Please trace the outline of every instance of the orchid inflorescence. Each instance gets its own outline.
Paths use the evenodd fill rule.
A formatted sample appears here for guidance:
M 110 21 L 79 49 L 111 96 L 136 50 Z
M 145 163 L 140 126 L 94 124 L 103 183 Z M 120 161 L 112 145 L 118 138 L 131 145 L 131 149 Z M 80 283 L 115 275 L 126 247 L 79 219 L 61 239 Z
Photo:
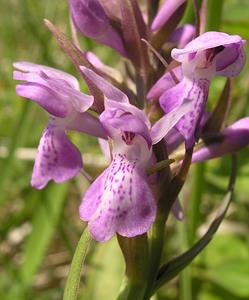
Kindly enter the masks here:
M 46 19 L 45 23 L 74 64 L 89 88 L 90 95 L 81 92 L 78 81 L 75 77 L 57 69 L 28 62 L 15 62 L 14 79 L 24 81 L 16 86 L 17 94 L 35 102 L 49 113 L 49 121 L 41 137 L 34 166 L 31 183 L 34 188 L 43 189 L 51 179 L 59 184 L 76 176 L 84 167 L 81 153 L 68 137 L 66 132 L 72 130 L 86 133 L 99 139 L 103 151 L 109 162 L 109 166 L 93 181 L 83 197 L 79 210 L 80 219 L 88 223 L 88 229 L 93 239 L 103 242 L 117 234 L 125 257 L 129 254 L 125 248 L 126 238 L 133 238 L 137 236 L 146 236 L 149 230 L 152 238 L 145 241 L 153 256 L 153 226 L 157 226 L 161 222 L 163 227 L 171 210 L 178 219 L 184 217 L 178 198 L 191 164 L 238 151 L 249 143 L 249 117 L 242 119 L 224 129 L 230 103 L 229 97 L 221 96 L 214 110 L 207 112 L 206 108 L 211 80 L 216 76 L 228 77 L 224 90 L 230 89 L 230 78 L 239 75 L 245 63 L 244 40 L 239 36 L 214 31 L 200 32 L 200 27 L 206 27 L 199 15 L 199 24 L 194 25 L 188 24 L 177 27 L 186 7 L 186 1 L 168 0 L 158 10 L 158 1 L 148 1 L 147 7 L 134 0 L 70 0 L 69 4 L 73 28 L 79 33 L 112 48 L 120 54 L 126 71 L 123 75 L 102 62 L 93 53 L 81 50 L 75 36 L 73 42 L 50 22 Z M 157 268 L 151 278 L 153 287 L 159 266 L 155 266 L 146 270 L 153 273 L 153 268 Z M 176 150 L 184 147 L 186 152 L 178 159 L 174 155 Z M 150 49 L 150 47 L 165 64 L 166 70 Z M 152 293 L 145 290 L 142 294 L 147 296 Z M 127 277 L 130 269 L 136 266 L 127 266 Z

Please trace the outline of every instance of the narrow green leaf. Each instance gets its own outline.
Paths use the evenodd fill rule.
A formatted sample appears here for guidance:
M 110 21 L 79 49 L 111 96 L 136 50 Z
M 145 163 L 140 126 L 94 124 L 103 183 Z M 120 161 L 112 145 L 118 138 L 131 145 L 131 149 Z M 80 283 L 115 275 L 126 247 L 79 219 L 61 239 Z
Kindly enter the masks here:
M 22 281 L 27 284 L 32 282 L 33 278 L 42 262 L 44 256 L 46 252 L 50 242 L 52 238 L 60 217 L 64 204 L 68 188 L 68 184 L 58 185 L 51 185 L 44 190 L 40 192 L 40 202 L 34 214 L 34 217 L 32 223 L 32 231 L 30 235 L 27 240 L 24 251 L 24 261 L 21 267 L 20 273 Z
M 173 278 L 181 271 L 201 252 L 209 243 L 212 239 L 215 233 L 218 229 L 225 215 L 232 200 L 233 190 L 235 181 L 236 173 L 236 163 L 235 156 L 233 156 L 231 173 L 228 188 L 222 204 L 218 211 L 216 218 L 214 219 L 205 235 L 192 247 L 184 253 L 179 256 L 166 264 L 162 266 L 157 275 L 157 279 L 154 286 L 154 292 L 164 284 Z
M 87 258 L 88 265 L 87 270 L 87 274 L 85 284 L 80 292 L 79 300 L 87 300 L 110 299 L 115 299 L 119 291 L 121 281 L 122 281 L 125 270 L 124 262 L 121 251 L 116 239 L 114 238 L 106 243 L 99 243 L 95 244 L 93 249 Z M 122 284 L 122 291 L 126 286 L 127 281 L 126 279 L 123 286 Z
M 189 265 L 188 267 L 183 270 L 180 275 L 179 290 L 179 299 L 182 300 L 191 300 L 192 298 L 192 282 L 191 269 Z M 186 220 L 182 220 L 184 221 L 178 223 L 178 234 L 180 242 L 180 245 L 181 251 L 185 251 L 188 247 L 189 246 L 188 239 L 188 228 L 186 225 Z
M 190 202 L 191 204 L 189 208 L 189 231 L 188 235 L 189 245 L 191 246 L 195 240 L 197 228 L 200 222 L 200 208 L 202 197 L 204 191 L 205 179 L 205 162 L 200 162 L 202 163 L 197 164 L 194 169 L 192 190 L 191 194 L 191 198 Z
M 223 4 L 223 0 L 218 0 L 220 1 L 214 0 L 208 0 L 207 18 L 207 22 L 206 31 L 218 30 L 220 26 L 221 21 Z
M 14 167 L 16 159 L 15 157 L 16 149 L 25 143 L 25 141 L 29 134 L 30 129 L 30 125 L 32 117 L 32 107 L 30 102 L 26 101 L 23 105 L 20 115 L 14 126 L 12 134 L 10 138 L 10 144 L 8 148 L 8 154 L 7 158 L 3 162 L 0 172 L 0 205 L 4 204 L 7 200 L 8 193 L 5 189 L 6 185 L 10 182 L 11 178 L 11 169 Z
M 72 262 L 70 268 L 66 284 L 63 297 L 63 300 L 75 300 L 77 299 L 80 280 L 82 268 L 84 261 L 88 251 L 90 245 L 91 239 L 90 235 L 87 229 L 84 229 L 74 254 Z

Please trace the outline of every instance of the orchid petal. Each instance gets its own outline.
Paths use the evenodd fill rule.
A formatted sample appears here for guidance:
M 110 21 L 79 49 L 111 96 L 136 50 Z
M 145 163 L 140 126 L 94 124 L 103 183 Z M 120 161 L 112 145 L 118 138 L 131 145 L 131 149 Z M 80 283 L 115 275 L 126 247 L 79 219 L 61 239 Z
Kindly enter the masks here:
M 118 70 L 107 65 L 102 62 L 93 52 L 88 51 L 84 53 L 86 54 L 85 55 L 88 60 L 96 69 L 100 71 L 107 76 L 108 76 L 115 79 L 117 82 L 122 83 L 123 79 L 121 74 Z
M 168 154 L 170 154 L 175 150 L 179 147 L 178 146 L 184 142 L 184 140 L 181 134 L 174 128 L 172 128 L 168 133 L 166 137 L 164 137 L 164 141 L 167 147 Z
M 73 76 L 60 70 L 59 70 L 42 65 L 31 63 L 32 62 L 18 61 L 20 62 L 15 62 L 13 65 L 16 69 L 24 73 L 38 73 L 38 75 L 41 71 L 43 72 L 48 76 L 52 78 L 59 79 L 66 81 L 71 87 L 77 90 L 79 90 L 80 89 L 78 80 Z M 20 80 L 28 80 L 26 79 L 17 79 Z
M 150 99 L 158 99 L 163 93 L 164 92 L 169 89 L 176 85 L 176 84 L 170 72 L 166 72 L 152 87 L 149 91 L 147 95 L 147 98 Z M 179 80 L 179 81 L 182 80 L 182 68 L 183 67 L 179 66 L 172 70 L 176 76 Z
M 249 144 L 249 117 L 246 117 L 239 120 L 225 129 L 222 134 L 221 138 L 219 142 L 211 143 L 206 146 L 204 146 L 195 152 L 194 153 L 192 159 L 192 163 L 204 161 L 222 156 L 228 153 L 232 153 L 236 152 L 245 147 Z
M 127 96 L 122 91 L 115 87 L 107 81 L 97 74 L 91 70 L 83 66 L 80 66 L 81 71 L 83 72 L 86 77 L 94 83 L 103 93 L 107 98 L 120 102 L 129 103 L 129 100 Z
M 196 33 L 196 29 L 194 25 L 190 24 L 186 24 L 182 26 L 177 28 L 171 35 L 170 38 L 170 42 L 173 43 L 178 44 L 176 45 L 180 48 L 182 48 L 187 44 L 194 38 Z
M 64 117 L 71 112 L 72 108 L 79 112 L 85 112 L 93 104 L 94 98 L 79 91 L 79 83 L 74 77 L 61 71 L 51 68 L 26 62 L 18 62 L 13 65 L 21 71 L 14 71 L 14 79 L 27 81 L 27 83 L 17 86 L 17 92 L 22 96 L 27 97 L 35 101 L 48 111 L 50 113 L 55 116 Z M 65 107 L 64 110 L 68 110 L 63 115 L 55 111 L 58 105 L 58 111 L 61 107 Z M 58 103 L 54 105 L 55 100 Z
M 151 130 L 151 136 L 153 143 L 154 144 L 158 143 L 160 140 L 164 138 L 167 134 L 179 121 L 182 117 L 190 112 L 193 108 L 193 100 L 187 98 L 183 98 L 184 100 L 182 104 L 169 112 L 158 121 L 154 124 Z
M 31 181 L 32 186 L 38 189 L 41 189 L 45 187 L 49 180 L 53 180 L 57 183 L 61 183 L 67 180 L 72 178 L 79 172 L 82 167 L 82 160 L 81 155 L 79 151 L 69 140 L 65 134 L 64 130 L 51 124 L 49 124 L 45 130 L 41 138 L 36 158 Z
M 41 78 L 47 83 L 49 87 L 58 93 L 62 98 L 66 98 L 67 103 L 71 103 L 75 110 L 81 113 L 82 113 L 89 109 L 92 105 L 94 101 L 94 97 L 83 93 L 67 85 L 67 84 L 68 83 L 63 80 L 53 78 L 49 78 L 46 74 L 42 73 L 41 74 Z
M 123 42 L 119 34 L 116 30 L 111 24 L 103 8 L 98 0 L 69 0 L 70 11 L 71 13 L 72 19 L 78 31 L 84 35 L 94 39 L 101 43 L 109 46 L 121 53 L 122 55 L 126 56 L 126 52 L 124 48 Z
M 240 43 L 234 44 L 228 46 L 220 53 L 216 56 L 216 71 L 218 75 L 223 76 L 230 77 L 234 77 L 238 75 L 241 71 L 244 65 L 246 60 L 244 48 L 244 44 L 245 43 L 241 42 Z
M 178 8 L 186 2 L 186 0 L 166 0 L 155 17 L 151 26 L 152 31 L 156 31 L 160 29 L 170 18 L 175 12 Z
M 99 119 L 94 116 L 93 116 L 87 112 L 83 113 L 76 113 L 73 118 L 73 119 L 68 122 L 66 128 L 69 130 L 74 130 L 87 133 L 87 134 L 101 138 L 106 139 L 107 139 L 107 136 L 105 131 L 99 120 Z
M 206 32 L 193 40 L 189 43 L 182 49 L 178 49 L 174 48 L 171 53 L 172 58 L 180 62 L 182 62 L 186 59 L 186 55 L 200 51 L 221 46 L 230 45 L 228 44 L 238 43 L 242 41 L 241 37 L 237 35 L 229 35 L 225 33 L 221 32 L 209 31 L 211 32 Z
M 171 111 L 173 108 L 177 107 L 180 112 L 183 99 L 188 99 L 193 100 L 187 105 L 188 113 L 182 116 L 181 120 L 177 123 L 176 127 L 178 131 L 182 134 L 185 139 L 187 147 L 192 147 L 196 139 L 198 139 L 201 128 L 198 127 L 201 119 L 203 115 L 208 95 L 209 86 L 210 82 L 208 79 L 194 78 L 191 80 L 185 76 L 182 81 L 174 87 L 165 92 L 160 99 L 160 104 L 162 108 L 165 112 Z
M 27 83 L 20 84 L 16 86 L 16 93 L 20 96 L 31 99 L 37 103 L 52 115 L 58 117 L 63 118 L 67 116 L 68 110 L 66 106 L 60 96 L 47 87 L 43 85 L 36 83 L 31 83 L 27 82 Z
M 105 106 L 106 110 L 114 110 L 114 109 L 122 111 L 124 113 L 129 113 L 137 117 L 138 118 L 147 125 L 148 129 L 151 126 L 149 121 L 147 117 L 143 111 L 135 106 L 130 104 L 129 102 L 125 103 L 126 102 L 120 102 L 114 101 L 107 99 L 105 102 Z

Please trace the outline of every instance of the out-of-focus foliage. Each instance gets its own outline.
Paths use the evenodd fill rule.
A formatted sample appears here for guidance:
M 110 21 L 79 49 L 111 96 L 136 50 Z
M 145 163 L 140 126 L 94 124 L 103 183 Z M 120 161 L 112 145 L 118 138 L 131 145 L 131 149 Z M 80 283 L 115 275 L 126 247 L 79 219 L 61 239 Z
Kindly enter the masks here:
M 15 84 L 12 80 L 12 62 L 19 60 L 26 60 L 59 68 L 77 75 L 71 63 L 57 45 L 43 23 L 43 18 L 51 19 L 58 27 L 69 35 L 70 31 L 68 16 L 67 1 L 57 0 L 52 1 L 12 0 L 1 2 L 0 17 L 0 221 L 0 300 L 7 300 L 54 300 L 61 299 L 66 276 L 73 252 L 83 226 L 78 217 L 78 207 L 82 193 L 88 184 L 80 175 L 68 184 L 58 185 L 50 183 L 44 191 L 36 191 L 30 187 L 30 179 L 35 150 L 47 117 L 38 107 L 15 95 Z M 249 171 L 248 148 L 239 153 L 238 176 L 235 193 L 235 200 L 217 236 L 213 241 L 182 277 L 184 293 L 180 293 L 180 299 L 189 300 L 187 290 L 192 288 L 194 300 L 240 300 L 249 298 L 249 247 L 248 224 L 249 202 L 248 193 Z M 229 159 L 223 158 L 197 166 L 192 167 L 189 184 L 183 194 L 183 199 L 186 215 L 184 223 L 176 228 L 173 217 L 168 232 L 168 240 L 165 252 L 170 257 L 181 252 L 193 242 L 187 234 L 192 225 L 192 201 L 200 201 L 201 214 L 195 215 L 198 224 L 203 224 L 196 234 L 203 233 L 210 222 L 210 218 L 205 218 L 219 203 L 226 187 L 229 168 Z M 87 265 L 83 274 L 83 282 L 80 299 L 84 300 L 115 299 L 124 270 L 121 253 L 114 238 L 111 242 L 93 246 L 87 260 Z M 249 39 L 249 0 L 224 0 L 224 10 L 220 29 L 228 33 L 239 34 L 245 39 Z M 248 63 L 243 72 L 236 81 L 233 93 L 233 101 L 231 121 L 249 114 L 249 77 Z M 94 139 L 80 135 L 73 135 L 74 140 L 84 152 L 88 152 L 86 163 L 94 163 L 90 170 L 93 176 L 101 167 L 100 152 Z M 108 64 L 115 65 L 117 55 L 87 39 L 81 39 L 83 49 L 93 50 Z M 179 299 L 177 293 L 178 279 L 170 282 L 168 286 L 160 290 L 156 299 Z M 211 103 L 215 102 L 224 84 L 224 80 L 220 78 L 214 81 L 210 95 Z

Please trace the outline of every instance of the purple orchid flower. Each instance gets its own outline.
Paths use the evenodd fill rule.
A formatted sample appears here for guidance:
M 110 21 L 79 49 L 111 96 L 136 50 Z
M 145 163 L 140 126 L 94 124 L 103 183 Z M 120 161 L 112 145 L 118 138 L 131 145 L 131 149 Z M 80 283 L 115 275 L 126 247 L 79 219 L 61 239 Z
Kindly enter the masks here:
M 51 68 L 26 62 L 16 62 L 13 66 L 17 69 L 14 73 L 14 79 L 21 80 L 26 82 L 16 86 L 16 91 L 18 95 L 33 100 L 43 108 L 50 114 L 50 120 L 44 131 L 40 141 L 33 171 L 31 183 L 33 187 L 40 189 L 44 188 L 50 179 L 58 183 L 63 182 L 75 176 L 81 169 L 83 165 L 80 151 L 70 142 L 65 132 L 67 130 L 75 130 L 84 132 L 102 138 L 106 138 L 105 133 L 98 119 L 86 112 L 93 102 L 93 97 L 79 92 L 79 84 L 76 78 L 64 72 Z
M 182 68 L 183 78 L 176 86 L 165 91 L 160 98 L 160 104 L 163 110 L 167 112 L 176 107 L 179 107 L 184 99 L 189 98 L 194 100 L 192 110 L 180 120 L 176 127 L 178 131 L 182 134 L 185 139 L 187 147 L 192 147 L 199 136 L 200 128 L 199 123 L 204 112 L 209 90 L 210 81 L 216 74 L 223 76 L 230 77 L 238 75 L 243 67 L 245 62 L 245 55 L 243 47 L 244 43 L 240 36 L 236 35 L 231 36 L 225 33 L 217 32 L 206 32 L 186 45 L 184 49 L 173 49 L 171 54 L 174 59 L 182 63 Z
M 98 0 L 69 0 L 70 12 L 75 26 L 79 32 L 86 36 L 96 40 L 101 43 L 110 46 L 124 56 L 127 57 L 127 54 L 121 37 L 116 30 L 111 24 L 105 11 L 101 5 Z
M 249 117 L 245 117 L 237 121 L 228 127 L 220 134 L 218 134 L 218 141 L 207 145 L 202 147 L 194 153 L 192 159 L 192 163 L 201 162 L 199 161 L 204 161 L 222 156 L 229 153 L 234 153 L 245 147 L 249 144 Z
M 99 87 L 107 98 L 105 101 L 105 110 L 100 116 L 100 121 L 105 129 L 112 145 L 112 160 L 110 165 L 94 182 L 89 188 L 85 194 L 80 207 L 80 216 L 82 220 L 88 222 L 89 231 L 96 240 L 101 241 L 105 241 L 111 238 L 116 232 L 123 236 L 130 237 L 142 234 L 148 231 L 155 218 L 156 212 L 156 204 L 147 177 L 146 170 L 151 165 L 152 151 L 152 145 L 160 141 L 178 121 L 191 107 L 189 100 L 179 109 L 173 110 L 158 121 L 152 128 L 148 119 L 142 110 L 130 104 L 126 95 L 89 69 L 82 67 L 82 72 Z

